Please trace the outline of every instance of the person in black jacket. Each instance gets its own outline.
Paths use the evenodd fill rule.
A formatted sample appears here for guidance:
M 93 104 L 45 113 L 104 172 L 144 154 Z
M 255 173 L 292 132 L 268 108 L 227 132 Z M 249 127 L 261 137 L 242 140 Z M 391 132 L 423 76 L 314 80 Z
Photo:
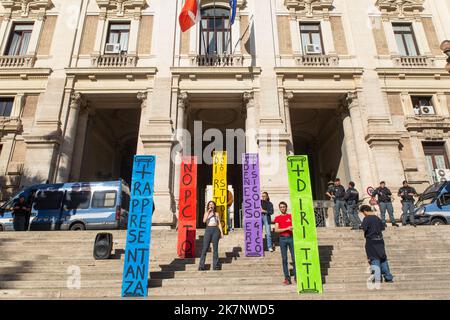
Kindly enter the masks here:
M 271 217 L 274 213 L 274 209 L 273 205 L 270 201 L 269 195 L 267 192 L 263 192 L 262 195 L 261 201 L 262 215 L 262 219 L 264 227 L 266 234 L 266 238 L 267 246 L 269 251 L 272 252 L 274 251 L 272 242 L 271 229 Z
M 378 201 L 381 217 L 382 222 L 386 228 L 386 211 L 388 211 L 389 217 L 391 222 L 393 226 L 398 227 L 400 226 L 395 222 L 394 211 L 392 203 L 392 197 L 391 199 L 392 194 L 390 190 L 386 187 L 386 183 L 382 180 L 379 187 L 373 191 L 372 196 L 374 199 L 377 195 L 378 197 Z
M 27 226 L 26 220 L 30 211 L 30 209 L 27 204 L 24 196 L 20 196 L 19 201 L 14 205 L 13 210 L 13 222 L 14 230 L 17 231 L 26 231 L 26 224 Z
M 352 224 L 352 230 L 359 230 L 361 224 L 361 220 L 360 220 L 358 211 L 359 193 L 355 188 L 355 184 L 352 180 L 350 183 L 349 181 L 349 187 L 347 190 L 344 198 L 346 202 L 348 216 Z
M 365 217 L 362 222 L 362 227 L 366 241 L 365 248 L 367 257 L 371 266 L 372 272 L 374 282 L 379 283 L 381 282 L 381 276 L 383 275 L 386 282 L 393 282 L 393 277 L 390 271 L 387 255 L 385 249 L 385 245 L 382 232 L 385 230 L 385 225 L 372 211 L 371 207 L 367 205 L 362 205 L 360 210 L 364 215 Z
M 414 215 L 414 197 L 418 195 L 415 189 L 415 188 L 409 186 L 409 185 L 407 181 L 403 181 L 403 187 L 399 189 L 398 196 L 402 197 L 402 210 L 403 212 L 402 225 L 406 227 L 408 219 L 409 217 L 409 222 L 412 226 L 416 227 L 416 225 Z
M 344 199 L 345 195 L 345 188 L 342 186 L 339 178 L 336 178 L 334 184 L 328 188 L 326 194 L 330 199 L 334 201 L 334 219 L 336 227 L 345 226 L 349 226 L 349 219 L 347 213 L 346 206 L 345 208 L 346 203 Z M 342 214 L 344 221 L 340 221 L 340 211 Z

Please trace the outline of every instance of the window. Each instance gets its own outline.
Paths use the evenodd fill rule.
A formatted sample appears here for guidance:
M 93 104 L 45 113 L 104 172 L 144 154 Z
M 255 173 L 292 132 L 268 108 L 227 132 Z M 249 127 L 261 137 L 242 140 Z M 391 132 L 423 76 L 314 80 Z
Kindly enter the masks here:
M 12 28 L 10 39 L 8 44 L 7 49 L 5 54 L 9 56 L 15 56 L 26 55 L 32 32 L 33 24 L 14 24 Z
M 202 11 L 202 19 L 200 29 L 200 54 L 205 55 L 228 54 L 232 52 L 232 45 L 231 30 L 229 20 L 229 9 L 221 8 L 210 8 Z
M 12 111 L 14 100 L 13 98 L 0 98 L 0 117 L 10 117 Z
M 89 208 L 90 201 L 91 197 L 91 192 L 89 191 L 82 191 L 78 192 L 67 192 L 65 200 L 65 206 L 66 210 L 82 209 L 86 209 Z
M 130 23 L 124 23 L 126 22 L 119 23 L 113 22 L 115 23 L 110 23 L 107 41 L 108 44 L 120 44 L 120 51 L 123 52 L 127 52 L 128 50 L 128 46 L 130 30 Z
M 436 174 L 436 169 L 441 169 L 445 170 L 450 168 L 449 163 L 444 144 L 442 143 L 424 143 L 423 146 L 429 175 L 432 179 L 432 183 L 440 182 L 441 178 Z
M 446 206 L 450 204 L 450 193 L 446 193 L 441 196 L 442 205 Z
M 395 37 L 398 47 L 400 54 L 404 56 L 418 56 L 419 53 L 416 40 L 413 31 L 412 24 L 393 24 L 393 28 Z
M 61 203 L 63 199 L 63 192 L 57 191 L 43 191 L 38 193 L 35 202 L 35 206 L 33 207 L 37 210 L 56 210 L 61 208 Z
M 92 200 L 92 207 L 95 208 L 111 208 L 115 207 L 117 192 L 115 191 L 97 191 L 96 193 L 95 191 Z
M 301 41 L 302 43 L 303 51 L 305 54 L 312 53 L 308 48 L 312 45 L 314 50 L 322 54 L 324 53 L 323 46 L 322 36 L 320 23 L 316 23 L 312 24 L 311 23 L 305 24 L 301 23 L 300 26 Z
M 415 115 L 435 115 L 435 109 L 433 105 L 432 98 L 431 96 L 411 96 L 411 98 Z

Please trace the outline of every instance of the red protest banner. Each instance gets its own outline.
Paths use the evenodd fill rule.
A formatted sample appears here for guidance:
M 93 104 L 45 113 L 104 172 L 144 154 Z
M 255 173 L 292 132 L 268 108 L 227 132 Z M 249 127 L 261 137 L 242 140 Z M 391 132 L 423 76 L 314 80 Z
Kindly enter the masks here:
M 195 258 L 196 225 L 197 197 L 197 161 L 196 157 L 183 157 L 181 165 L 180 176 L 179 212 L 178 231 L 178 238 L 177 253 L 180 258 Z

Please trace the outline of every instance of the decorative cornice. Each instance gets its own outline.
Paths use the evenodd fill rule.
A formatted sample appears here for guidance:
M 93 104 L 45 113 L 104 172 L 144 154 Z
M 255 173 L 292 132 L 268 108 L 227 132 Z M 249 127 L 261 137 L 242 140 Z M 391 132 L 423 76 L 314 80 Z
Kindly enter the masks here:
M 384 16 L 388 15 L 389 16 L 394 16 L 402 18 L 408 15 L 416 15 L 424 10 L 424 0 L 377 0 L 375 4 L 379 9 Z
M 127 16 L 132 16 L 135 18 L 140 18 L 142 11 L 146 8 L 147 4 L 147 0 L 96 0 L 101 12 L 100 15 L 104 17 L 109 16 L 116 16 L 120 17 Z
M 184 92 L 180 92 L 178 96 L 178 104 L 177 102 L 178 107 L 182 109 L 186 109 L 187 106 L 189 102 L 189 94 L 187 92 L 183 91 Z
M 12 17 L 17 17 L 44 18 L 46 11 L 52 8 L 53 4 L 51 0 L 0 0 L 0 4 L 1 3 L 5 9 L 5 16 L 8 18 Z
M 316 14 L 327 14 L 334 8 L 333 5 L 334 0 L 285 0 L 284 3 L 287 8 L 292 12 L 302 13 L 308 17 L 312 17 Z

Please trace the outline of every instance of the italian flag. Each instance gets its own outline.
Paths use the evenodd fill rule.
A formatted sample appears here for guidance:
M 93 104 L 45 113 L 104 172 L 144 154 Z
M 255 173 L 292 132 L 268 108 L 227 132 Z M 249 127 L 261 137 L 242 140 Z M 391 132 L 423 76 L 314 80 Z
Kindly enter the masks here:
M 200 21 L 201 16 L 200 11 L 200 0 L 186 0 L 185 4 L 181 12 L 179 17 L 179 21 L 181 28 L 182 32 L 186 31 L 196 24 L 196 23 Z

